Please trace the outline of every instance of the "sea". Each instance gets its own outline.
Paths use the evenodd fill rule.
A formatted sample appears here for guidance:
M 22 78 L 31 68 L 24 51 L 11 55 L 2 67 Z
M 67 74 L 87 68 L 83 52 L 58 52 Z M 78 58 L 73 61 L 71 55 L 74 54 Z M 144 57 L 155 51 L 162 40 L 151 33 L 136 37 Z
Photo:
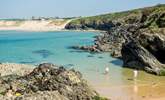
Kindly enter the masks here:
M 133 76 L 133 70 L 131 69 L 122 67 L 123 62 L 119 59 L 114 58 L 110 56 L 110 53 L 94 53 L 86 52 L 81 50 L 77 50 L 70 48 L 73 46 L 89 46 L 93 44 L 96 36 L 102 34 L 97 32 L 69 31 L 64 31 L 42 32 L 19 31 L 18 31 L 0 31 L 0 63 L 13 63 L 28 64 L 37 66 L 38 64 L 45 63 L 52 63 L 56 65 L 63 66 L 68 69 L 74 69 L 81 72 L 84 78 L 102 95 L 117 99 L 120 96 L 127 99 L 130 95 L 130 93 L 134 93 L 138 97 L 143 96 L 146 92 L 142 93 L 142 88 L 138 88 L 137 86 L 142 86 L 148 84 L 148 85 L 157 84 L 165 84 L 165 77 L 160 77 L 153 75 L 147 73 L 143 71 L 139 71 L 138 74 L 137 80 L 135 83 Z M 106 66 L 110 69 L 108 74 L 104 74 Z M 148 87 L 145 91 L 150 91 Z M 142 94 L 137 94 L 137 92 L 141 93 Z

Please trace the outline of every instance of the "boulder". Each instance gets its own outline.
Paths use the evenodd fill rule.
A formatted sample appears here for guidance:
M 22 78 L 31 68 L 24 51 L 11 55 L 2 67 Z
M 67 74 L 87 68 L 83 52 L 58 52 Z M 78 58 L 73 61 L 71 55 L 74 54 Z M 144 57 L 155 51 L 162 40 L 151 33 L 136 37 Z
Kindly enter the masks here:
M 115 26 L 113 22 L 111 21 L 105 20 L 107 21 L 101 20 L 93 20 L 90 22 L 89 22 L 85 20 L 80 20 L 80 22 L 77 22 L 79 23 L 73 21 L 73 22 L 68 23 L 65 27 L 65 29 L 80 30 L 89 30 L 87 29 L 91 30 L 89 29 L 96 30 L 109 30 L 110 28 Z
M 95 45 L 91 45 L 93 46 L 74 46 L 70 47 L 71 49 L 80 50 L 81 50 L 89 52 L 92 52 L 95 53 L 93 52 L 97 53 L 101 52 L 100 48 L 99 50 L 98 47 Z
M 10 94 L 11 94 L 14 96 L 18 94 L 21 95 L 31 94 L 35 94 L 39 92 L 51 91 L 55 91 L 59 93 L 61 96 L 58 97 L 60 97 L 62 96 L 66 98 L 70 100 L 91 100 L 96 96 L 98 96 L 97 92 L 92 89 L 88 84 L 86 80 L 83 79 L 81 73 L 72 69 L 70 70 L 68 70 L 63 67 L 62 67 L 47 63 L 43 63 L 45 64 L 41 64 L 37 67 L 30 73 L 26 75 L 15 78 L 9 81 L 2 78 L 1 81 L 1 86 L 3 86 L 3 91 L 0 92 L 7 95 L 10 90 Z M 41 94 L 36 94 L 39 95 Z
M 122 51 L 122 56 L 124 64 L 123 66 L 131 68 L 141 69 L 146 71 L 150 73 L 152 73 L 158 75 L 164 75 L 165 67 L 165 65 L 159 62 L 155 56 L 146 49 L 137 41 L 130 41 L 130 42 L 123 44 Z
M 70 100 L 68 98 L 58 93 L 60 92 L 56 91 L 38 91 L 38 92 L 30 94 L 21 95 L 17 96 L 16 95 L 14 96 L 9 97 L 5 96 L 0 96 L 0 100 Z

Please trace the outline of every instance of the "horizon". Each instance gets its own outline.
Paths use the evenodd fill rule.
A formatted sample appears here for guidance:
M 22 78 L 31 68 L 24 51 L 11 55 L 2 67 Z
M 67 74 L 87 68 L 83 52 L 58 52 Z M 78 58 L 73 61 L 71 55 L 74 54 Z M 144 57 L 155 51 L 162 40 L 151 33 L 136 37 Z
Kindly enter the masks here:
M 106 14 L 111 13 L 124 11 L 146 7 L 153 6 L 159 4 L 165 4 L 165 1 L 163 0 L 153 0 L 147 1 L 141 0 L 135 1 L 129 0 L 125 0 L 125 2 L 123 2 L 122 6 L 119 4 L 120 0 L 113 0 L 101 2 L 99 3 L 95 0 L 86 1 L 86 0 L 83 1 L 79 0 L 73 0 L 69 1 L 59 0 L 47 0 L 43 1 L 39 0 L 27 0 L 29 1 L 16 0 L 10 1 L 12 0 L 7 0 L 3 1 L 0 1 L 1 5 L 2 4 L 4 5 L 0 6 L 0 10 L 1 14 L 0 15 L 0 19 L 28 19 L 32 17 L 32 16 L 37 17 L 58 17 L 62 18 L 73 17 L 78 17 L 83 16 L 81 17 L 88 16 L 93 16 L 102 14 Z M 39 6 L 38 4 L 39 2 Z

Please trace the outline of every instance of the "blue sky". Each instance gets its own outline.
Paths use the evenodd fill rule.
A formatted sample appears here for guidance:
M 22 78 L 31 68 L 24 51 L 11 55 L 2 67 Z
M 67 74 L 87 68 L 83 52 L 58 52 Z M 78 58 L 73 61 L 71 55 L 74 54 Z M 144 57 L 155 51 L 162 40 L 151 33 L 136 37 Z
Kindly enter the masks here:
M 142 7 L 155 5 L 159 3 L 164 3 L 165 5 L 165 0 L 0 0 L 0 5 L 1 3 L 0 10 L 0 18 L 29 18 L 32 16 L 46 16 L 44 17 L 53 16 L 51 17 L 58 16 L 62 17 L 79 16 L 89 16 L 107 13 L 114 12 L 122 11 L 132 9 L 138 8 Z

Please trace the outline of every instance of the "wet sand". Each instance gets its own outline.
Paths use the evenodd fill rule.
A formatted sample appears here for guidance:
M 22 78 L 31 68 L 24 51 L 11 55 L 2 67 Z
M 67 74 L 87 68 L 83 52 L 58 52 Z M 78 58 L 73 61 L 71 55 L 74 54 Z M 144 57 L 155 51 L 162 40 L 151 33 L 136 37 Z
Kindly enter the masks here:
M 95 86 L 95 88 L 101 95 L 112 99 L 113 100 L 165 100 L 165 85 L 161 84 L 152 85 L 146 84 L 139 84 L 139 85 L 117 86 Z
M 144 72 L 140 72 L 141 76 L 138 77 L 138 79 L 128 78 L 123 78 L 122 81 L 116 83 L 113 83 L 114 79 L 111 80 L 112 77 L 111 76 L 105 77 L 105 79 L 104 83 L 94 82 L 91 83 L 92 85 L 102 96 L 107 97 L 113 100 L 165 100 L 165 82 L 164 77 L 156 76 L 148 74 Z M 148 79 L 146 75 L 148 75 Z M 143 76 L 144 73 L 145 75 Z M 142 77 L 144 78 L 141 78 Z
M 139 78 L 134 80 L 126 78 L 122 79 L 125 81 L 120 81 L 119 84 L 110 84 L 115 80 L 111 78 L 113 77 L 111 75 L 110 78 L 108 74 L 108 76 L 103 75 L 100 77 L 105 77 L 104 82 L 99 82 L 100 80 L 93 82 L 90 81 L 92 86 L 93 86 L 100 95 L 104 97 L 107 97 L 113 100 L 165 100 L 165 87 L 164 83 L 165 83 L 164 77 L 153 76 L 145 73 L 145 75 L 149 75 L 151 77 L 149 77 L 144 80 L 142 80 L 141 76 L 137 77 Z M 34 66 L 26 65 L 22 64 L 6 63 L 4 63 L 0 65 L 1 70 L 0 71 L 2 76 L 11 74 L 15 74 L 13 73 L 20 75 L 26 74 L 34 68 Z M 143 77 L 144 72 L 140 72 Z M 129 73 L 128 69 L 127 72 L 128 73 Z M 108 80 L 111 79 L 113 80 Z

